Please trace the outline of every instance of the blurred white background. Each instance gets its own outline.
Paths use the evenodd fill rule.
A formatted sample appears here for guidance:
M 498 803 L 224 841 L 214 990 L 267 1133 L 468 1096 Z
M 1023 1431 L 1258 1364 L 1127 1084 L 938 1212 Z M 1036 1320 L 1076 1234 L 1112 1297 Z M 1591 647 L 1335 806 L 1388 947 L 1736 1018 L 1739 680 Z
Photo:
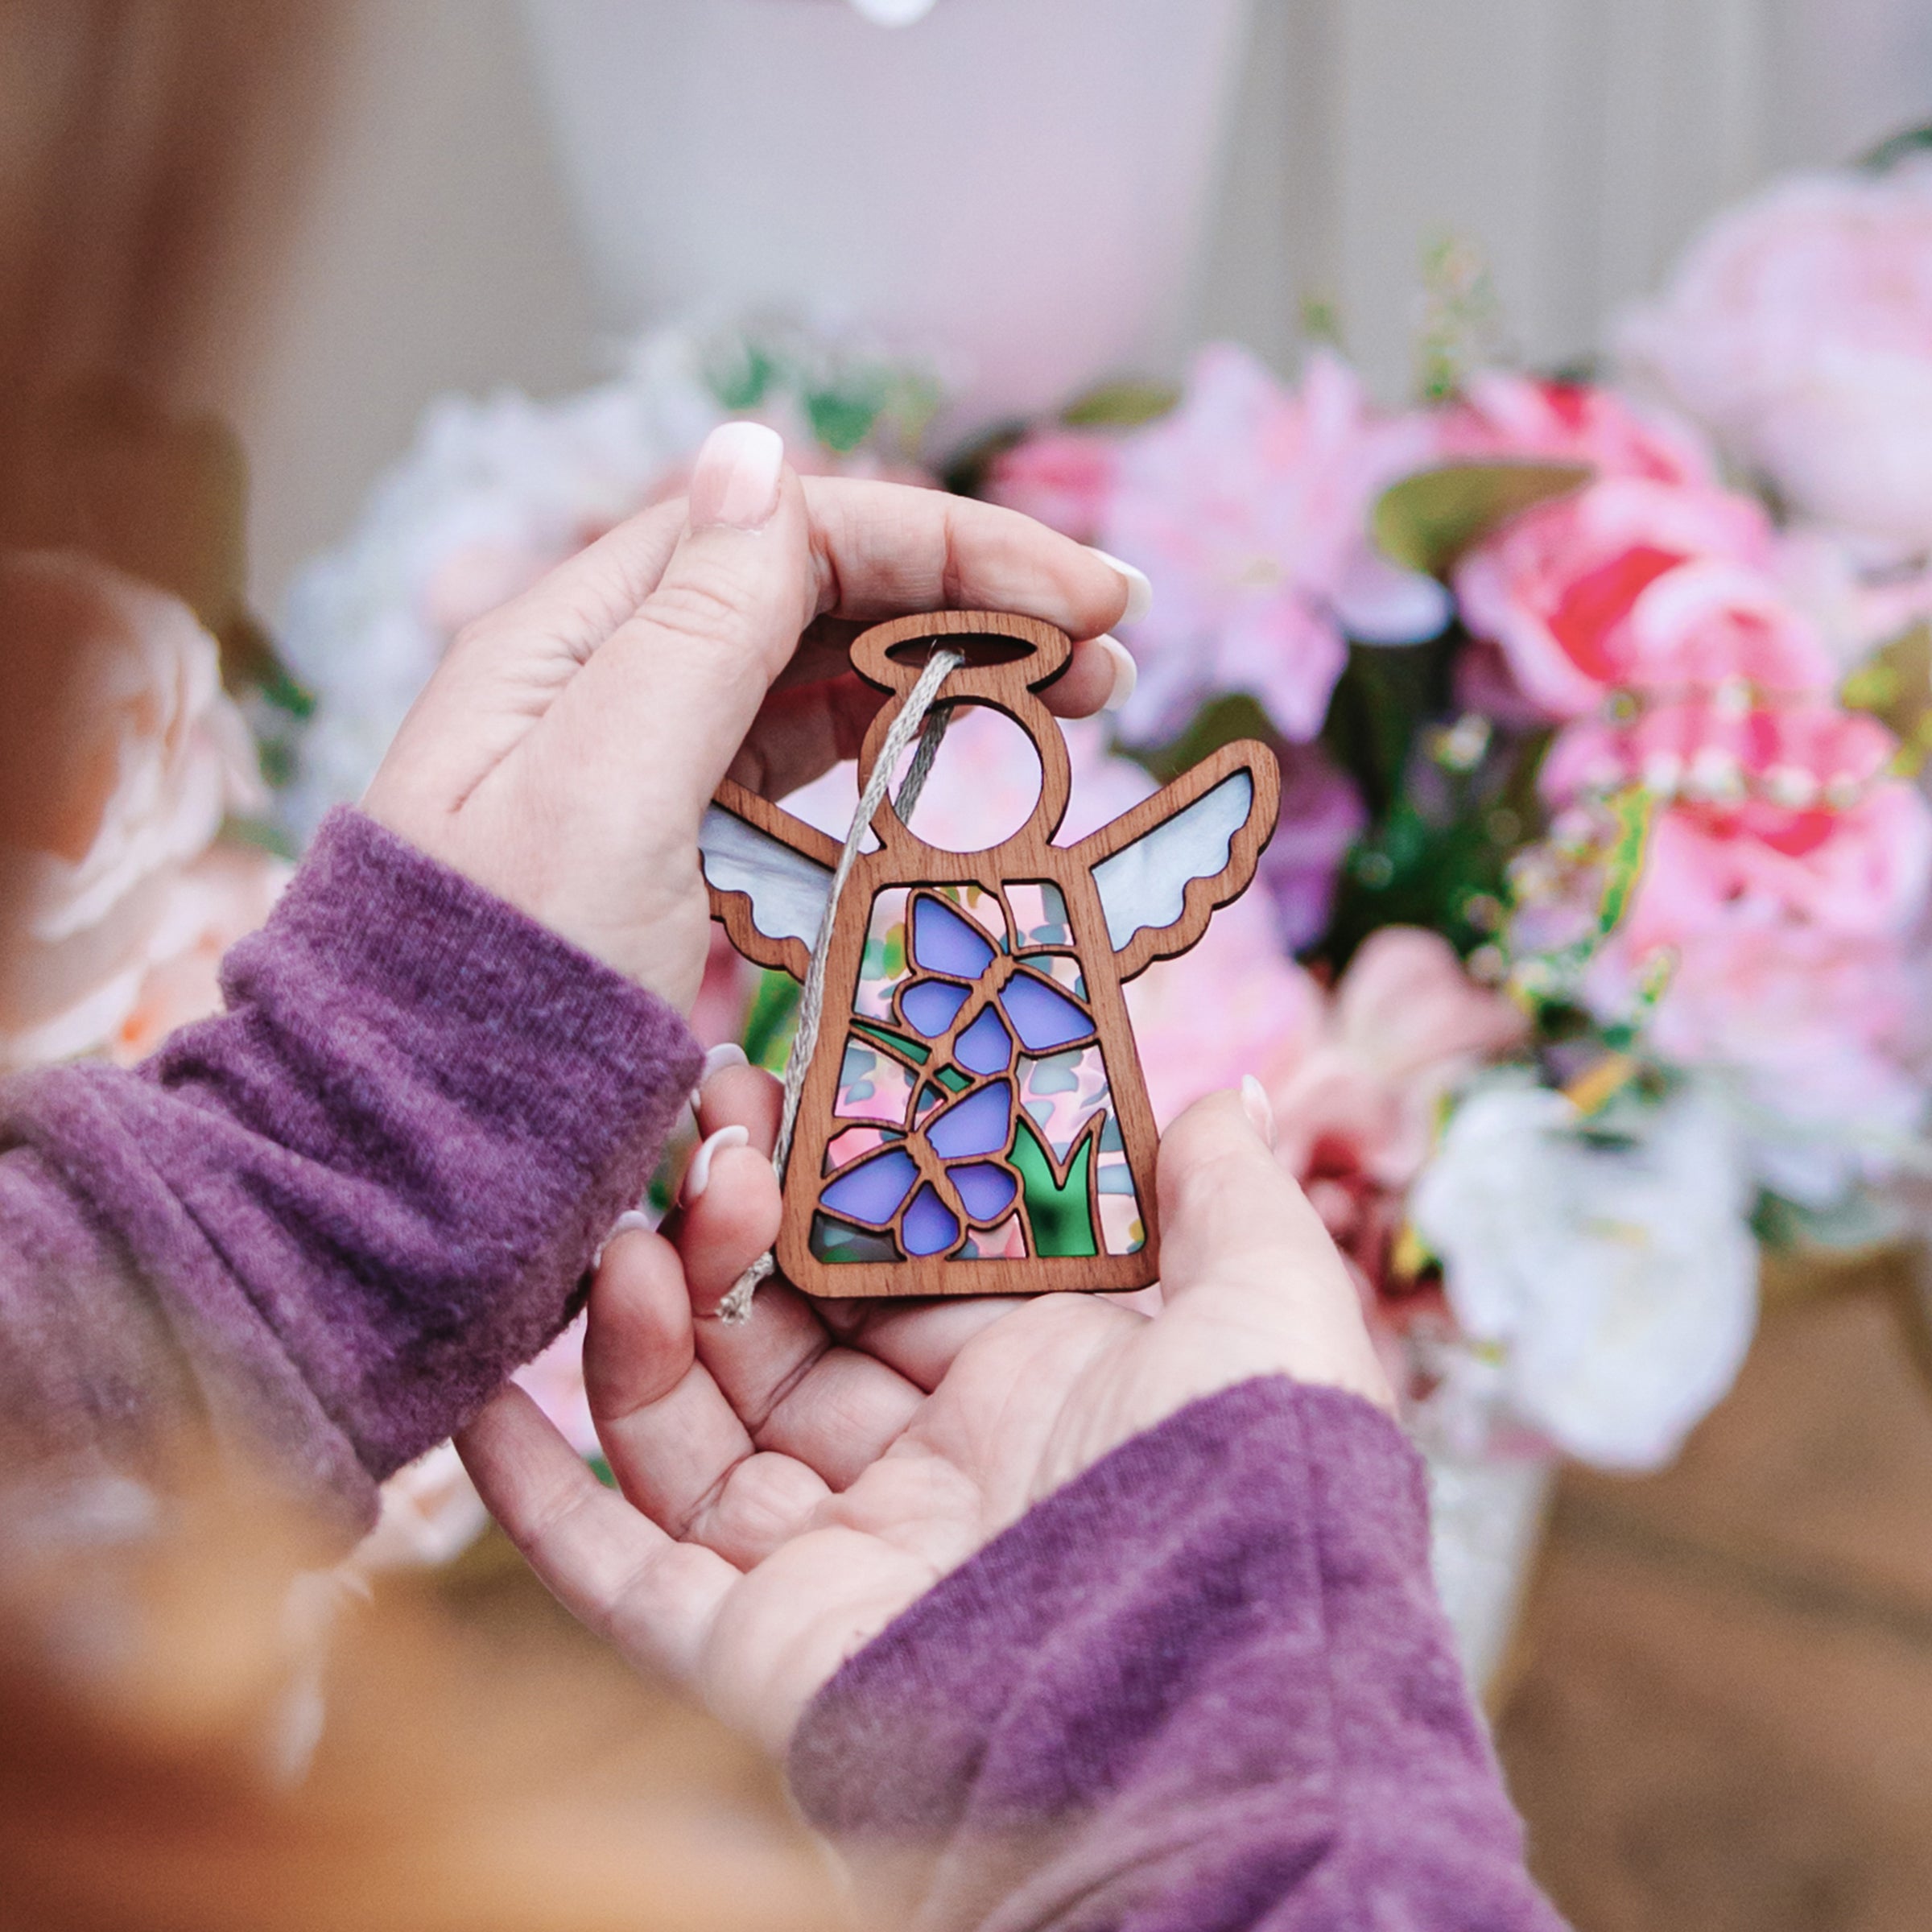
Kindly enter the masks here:
M 1587 353 L 1616 305 L 1655 283 L 1689 233 L 1720 205 L 1782 168 L 1846 159 L 1903 125 L 1932 118 L 1932 7 L 1918 0 L 1232 0 L 1203 2 L 1191 33 L 1227 39 L 1188 100 L 1221 130 L 1164 207 L 1191 211 L 1170 289 L 1129 328 L 1134 360 L 1158 365 L 1206 335 L 1234 335 L 1285 365 L 1308 302 L 1331 305 L 1349 352 L 1386 394 L 1409 382 L 1421 255 L 1430 242 L 1457 233 L 1488 257 L 1513 344 L 1538 362 Z M 551 138 L 550 114 L 568 98 L 556 51 L 622 0 L 365 0 L 356 12 L 326 151 L 258 366 L 237 373 L 233 407 L 255 464 L 254 588 L 268 611 L 300 558 L 343 531 L 373 477 L 407 447 L 422 406 L 437 392 L 514 385 L 543 394 L 601 374 L 621 336 L 691 298 L 613 264 L 613 210 L 589 208 L 605 237 L 601 274 L 578 224 L 595 159 Z M 1013 85 L 1039 47 L 1067 64 L 1069 102 L 1096 76 L 1185 66 L 1176 50 L 1106 39 L 1116 30 L 1150 34 L 1159 0 L 1023 0 Z M 755 151 L 771 126 L 742 105 L 758 89 L 712 55 L 683 104 L 683 142 L 739 109 L 735 138 Z M 1013 9 L 1020 0 L 942 0 L 928 21 L 895 32 L 848 23 L 879 42 L 870 58 L 917 60 L 916 36 L 965 30 L 973 10 Z M 636 0 L 650 14 L 829 7 L 837 0 Z M 1047 31 L 1067 7 L 1088 19 L 1091 52 Z M 638 113 L 672 83 L 639 71 Z M 688 174 L 666 195 L 731 192 Z M 630 52 L 604 77 L 621 102 Z M 827 100 L 824 137 L 836 147 L 842 110 Z

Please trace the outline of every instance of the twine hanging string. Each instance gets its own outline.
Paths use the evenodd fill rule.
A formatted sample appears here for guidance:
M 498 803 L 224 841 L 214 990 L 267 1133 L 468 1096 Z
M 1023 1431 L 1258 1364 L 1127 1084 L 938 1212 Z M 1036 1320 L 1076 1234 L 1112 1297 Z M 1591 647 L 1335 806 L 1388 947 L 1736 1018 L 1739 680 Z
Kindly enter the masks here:
M 944 679 L 964 660 L 963 652 L 943 648 L 935 650 L 889 730 L 857 807 L 832 881 L 801 996 L 798 1025 L 786 1063 L 781 1117 L 772 1158 L 782 1187 L 784 1179 L 804 1081 L 817 1042 L 823 1008 L 827 959 L 842 893 L 873 817 L 884 799 L 894 770 L 917 733 L 919 742 L 894 803 L 902 824 L 910 820 L 956 707 L 934 704 Z M 717 1307 L 716 1319 L 733 1325 L 748 1319 L 758 1286 L 775 1269 L 774 1255 L 768 1249 L 748 1266 Z

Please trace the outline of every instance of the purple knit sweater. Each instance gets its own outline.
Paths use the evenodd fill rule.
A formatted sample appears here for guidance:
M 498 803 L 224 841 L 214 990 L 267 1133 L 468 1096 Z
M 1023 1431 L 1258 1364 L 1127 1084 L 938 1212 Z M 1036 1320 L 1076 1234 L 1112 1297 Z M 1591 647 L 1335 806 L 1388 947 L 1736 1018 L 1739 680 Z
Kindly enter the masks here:
M 225 1015 L 184 1029 L 137 1071 L 68 1067 L 0 1088 L 0 1413 L 6 1453 L 131 1462 L 188 1428 L 245 1451 L 349 1530 L 373 1522 L 377 1482 L 448 1435 L 562 1326 L 585 1269 L 617 1215 L 636 1202 L 703 1061 L 693 1035 L 668 1005 L 356 813 L 333 814 L 264 931 L 235 947 L 224 963 Z
M 0 1452 L 134 1468 L 185 1428 L 260 1460 L 347 1529 L 369 1521 L 376 1481 L 445 1436 L 560 1326 L 599 1240 L 641 1189 L 701 1063 L 689 1030 L 663 1004 L 355 814 L 335 815 L 265 931 L 229 956 L 226 1014 L 185 1030 L 138 1071 L 70 1067 L 13 1084 L 0 1107 Z M 892 1922 L 946 1931 L 1217 1932 L 1223 1928 L 1550 1928 L 1557 1923 L 1523 1874 L 1518 1833 L 1430 1588 L 1420 1468 L 1394 1426 L 1354 1397 L 1269 1378 L 1197 1403 L 1120 1449 L 1028 1514 L 849 1661 L 807 1711 L 791 1756 L 800 1802 L 896 1901 Z

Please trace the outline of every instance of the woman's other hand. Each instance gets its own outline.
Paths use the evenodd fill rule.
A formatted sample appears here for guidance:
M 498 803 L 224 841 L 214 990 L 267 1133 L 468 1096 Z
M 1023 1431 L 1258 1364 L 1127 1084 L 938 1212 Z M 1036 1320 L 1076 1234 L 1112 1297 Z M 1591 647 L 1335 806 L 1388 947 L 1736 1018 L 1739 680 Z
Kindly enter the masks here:
M 769 1160 L 779 1095 L 770 1077 L 741 1066 L 714 1075 L 701 1094 L 702 1186 L 663 1232 L 620 1234 L 606 1251 L 591 1298 L 584 1366 L 591 1406 L 618 1492 L 604 1488 L 521 1390 L 506 1389 L 457 1439 L 484 1498 L 546 1583 L 577 1615 L 640 1665 L 678 1674 L 728 1721 L 782 1750 L 805 1706 L 845 1657 L 1040 1499 L 1190 1402 L 1259 1374 L 1336 1385 L 1393 1409 L 1353 1287 L 1318 1217 L 1270 1154 L 1265 1099 L 1218 1094 L 1189 1109 L 1164 1137 L 1158 1162 L 1164 1282 L 1156 1311 L 1086 1294 L 922 1302 L 819 1302 L 768 1282 L 742 1327 L 701 1319 L 777 1230 L 780 1199 Z
M 882 698 L 851 675 L 844 650 L 858 628 L 899 614 L 951 607 L 1006 609 L 1049 621 L 1081 642 L 1046 701 L 1064 716 L 1091 715 L 1131 680 L 1131 663 L 1105 633 L 1145 591 L 1100 555 L 1013 512 L 907 485 L 796 477 L 770 429 L 740 422 L 715 430 L 697 457 L 687 497 L 636 516 L 460 634 L 405 722 L 363 803 L 376 819 L 686 1010 L 701 977 L 709 918 L 696 843 L 704 806 L 726 773 L 775 799 L 852 756 Z

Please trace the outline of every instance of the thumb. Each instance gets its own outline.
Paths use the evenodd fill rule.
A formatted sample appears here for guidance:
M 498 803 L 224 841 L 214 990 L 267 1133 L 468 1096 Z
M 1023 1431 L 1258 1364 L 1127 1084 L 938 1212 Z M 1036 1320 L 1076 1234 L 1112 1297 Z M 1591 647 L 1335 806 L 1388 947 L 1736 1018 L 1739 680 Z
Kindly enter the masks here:
M 1329 1234 L 1300 1187 L 1279 1164 L 1242 1094 L 1224 1092 L 1207 1096 L 1180 1115 L 1162 1137 L 1157 1169 L 1164 1318 L 1203 1319 L 1245 1333 L 1253 1352 L 1249 1373 L 1285 1372 L 1298 1380 L 1348 1388 L 1393 1412 L 1394 1402 L 1366 1328 L 1355 1285 Z
M 776 432 L 759 423 L 733 421 L 712 430 L 700 451 L 690 478 L 686 524 L 656 586 L 590 659 L 564 699 L 602 741 L 617 746 L 634 774 L 654 773 L 663 793 L 701 810 L 754 720 L 765 695 L 816 611 L 818 588 L 804 497 Z

